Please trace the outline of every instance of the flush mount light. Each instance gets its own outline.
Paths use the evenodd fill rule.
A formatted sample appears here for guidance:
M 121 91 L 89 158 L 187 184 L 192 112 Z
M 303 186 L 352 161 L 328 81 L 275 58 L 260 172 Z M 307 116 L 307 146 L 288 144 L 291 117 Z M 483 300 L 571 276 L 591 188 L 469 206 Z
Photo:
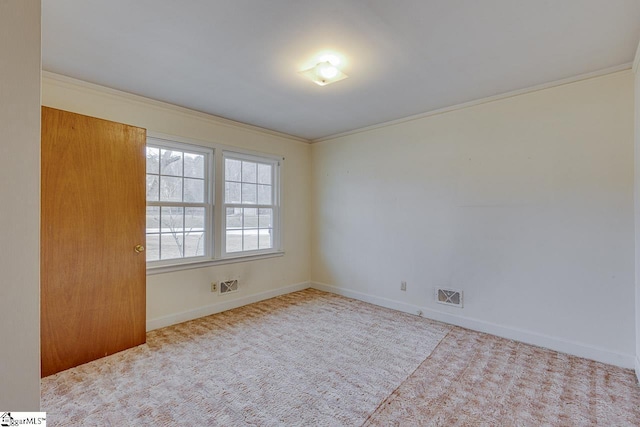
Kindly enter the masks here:
M 322 86 L 342 80 L 349 77 L 338 68 L 336 61 L 325 60 L 318 63 L 314 66 L 308 69 L 301 71 L 302 74 L 318 85 Z

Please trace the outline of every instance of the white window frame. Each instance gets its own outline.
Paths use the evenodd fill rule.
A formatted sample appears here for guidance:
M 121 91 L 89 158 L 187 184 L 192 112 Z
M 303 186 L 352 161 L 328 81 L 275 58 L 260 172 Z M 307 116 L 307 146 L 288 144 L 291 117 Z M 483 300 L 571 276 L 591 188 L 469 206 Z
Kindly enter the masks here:
M 206 192 L 208 196 L 208 202 L 211 207 L 206 210 L 207 214 L 205 229 L 209 232 L 204 256 L 180 258 L 147 262 L 147 275 L 152 275 L 175 271 L 270 258 L 284 255 L 283 242 L 283 231 L 281 226 L 282 198 L 282 184 L 281 177 L 284 157 L 252 151 L 206 141 L 202 141 L 154 132 L 147 131 L 147 143 L 152 146 L 159 146 L 198 153 L 205 152 L 210 153 L 208 164 L 206 168 Z M 232 157 L 263 163 L 273 163 L 273 240 L 272 248 L 252 251 L 225 253 L 226 223 L 224 162 L 226 152 Z M 171 205 L 171 202 L 147 202 L 147 206 L 164 205 Z
M 146 201 L 147 207 L 153 206 L 164 207 L 205 207 L 205 238 L 204 255 L 179 258 L 175 258 L 162 260 L 147 261 L 147 267 L 150 268 L 193 263 L 205 261 L 211 259 L 214 253 L 213 246 L 215 239 L 215 230 L 213 224 L 214 213 L 215 209 L 214 200 L 214 188 L 215 184 L 214 175 L 214 169 L 215 149 L 157 137 L 147 136 L 147 146 L 157 147 L 163 149 L 174 149 L 178 151 L 204 155 L 205 159 L 204 182 L 205 187 L 204 192 L 205 199 L 203 203 L 176 202 L 158 201 Z
M 277 253 L 281 250 L 280 195 L 280 169 L 282 158 L 262 155 L 253 155 L 233 150 L 223 150 L 222 157 L 222 183 L 221 190 L 223 202 L 221 212 L 222 216 L 221 239 L 221 258 L 227 259 L 242 256 L 261 254 Z M 226 182 L 225 169 L 225 165 L 226 159 L 255 162 L 255 163 L 268 164 L 272 166 L 272 204 L 262 205 L 257 203 L 253 204 L 239 203 L 227 203 L 224 199 L 225 195 L 224 188 Z M 267 249 L 247 250 L 231 252 L 226 252 L 226 212 L 227 208 L 241 208 L 272 209 L 272 247 Z

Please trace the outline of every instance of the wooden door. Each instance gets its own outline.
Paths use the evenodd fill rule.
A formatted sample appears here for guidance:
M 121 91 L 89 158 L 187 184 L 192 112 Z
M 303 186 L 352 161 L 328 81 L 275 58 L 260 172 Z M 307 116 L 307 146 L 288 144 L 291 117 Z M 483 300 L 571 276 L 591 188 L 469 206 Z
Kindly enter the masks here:
M 146 301 L 146 264 L 143 249 L 137 246 L 145 243 L 145 158 L 146 130 L 108 121 L 45 107 L 42 111 L 41 168 L 41 376 L 46 376 L 140 344 L 145 343 Z

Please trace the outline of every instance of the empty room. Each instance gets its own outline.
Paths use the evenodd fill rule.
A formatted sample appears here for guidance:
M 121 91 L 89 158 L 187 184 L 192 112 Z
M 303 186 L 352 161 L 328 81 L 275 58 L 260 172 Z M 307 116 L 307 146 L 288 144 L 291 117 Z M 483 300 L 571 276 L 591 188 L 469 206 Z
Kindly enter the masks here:
M 1 200 L 0 313 L 0 425 L 108 426 L 112 425 L 319 426 L 640 426 L 640 61 L 640 2 L 636 0 L 487 1 L 283 0 L 0 0 L 0 196 Z

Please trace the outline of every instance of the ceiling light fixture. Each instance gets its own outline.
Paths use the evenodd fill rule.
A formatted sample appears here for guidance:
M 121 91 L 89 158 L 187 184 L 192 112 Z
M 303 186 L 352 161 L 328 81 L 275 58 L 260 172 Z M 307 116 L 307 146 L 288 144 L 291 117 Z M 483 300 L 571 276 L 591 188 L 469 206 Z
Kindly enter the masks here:
M 302 74 L 318 85 L 322 86 L 342 80 L 348 77 L 337 67 L 338 61 L 325 60 L 318 63 L 314 66 L 308 69 L 301 71 Z

